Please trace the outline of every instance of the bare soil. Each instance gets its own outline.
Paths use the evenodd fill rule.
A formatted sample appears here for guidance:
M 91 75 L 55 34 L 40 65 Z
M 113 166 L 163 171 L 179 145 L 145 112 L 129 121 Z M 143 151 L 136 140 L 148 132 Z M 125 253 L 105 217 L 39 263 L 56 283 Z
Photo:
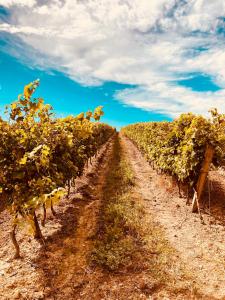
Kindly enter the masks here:
M 202 209 L 203 215 L 203 223 L 200 219 L 198 214 L 191 213 L 191 207 L 185 204 L 186 199 L 179 197 L 178 189 L 171 179 L 163 175 L 158 175 L 150 166 L 143 156 L 132 142 L 125 137 L 122 137 L 125 150 L 134 170 L 136 178 L 137 189 L 142 195 L 145 201 L 145 206 L 151 218 L 153 216 L 156 221 L 163 226 L 166 235 L 170 243 L 178 252 L 179 256 L 177 259 L 183 261 L 186 267 L 195 279 L 201 293 L 206 295 L 211 299 L 225 299 L 225 222 L 225 178 L 219 172 L 213 171 L 210 175 L 210 197 L 206 190 L 203 201 L 205 205 Z

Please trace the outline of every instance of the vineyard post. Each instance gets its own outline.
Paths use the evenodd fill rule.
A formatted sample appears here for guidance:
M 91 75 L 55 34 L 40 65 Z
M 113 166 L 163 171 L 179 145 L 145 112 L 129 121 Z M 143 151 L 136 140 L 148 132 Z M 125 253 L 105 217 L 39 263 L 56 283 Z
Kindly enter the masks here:
M 194 196 L 192 202 L 192 212 L 197 212 L 198 210 L 198 203 L 200 203 L 201 196 L 203 191 L 206 179 L 207 178 L 210 166 L 214 153 L 214 149 L 211 145 L 207 145 L 205 153 L 205 158 L 202 165 L 199 177 L 197 183 L 196 193 L 194 193 Z

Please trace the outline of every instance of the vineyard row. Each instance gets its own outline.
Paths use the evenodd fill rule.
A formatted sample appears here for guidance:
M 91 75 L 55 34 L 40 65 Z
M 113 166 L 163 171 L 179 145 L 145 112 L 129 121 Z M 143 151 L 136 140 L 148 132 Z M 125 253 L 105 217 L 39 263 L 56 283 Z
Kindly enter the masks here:
M 76 117 L 70 116 L 63 118 L 55 118 L 52 107 L 44 102 L 43 98 L 33 98 L 33 93 L 39 84 L 39 80 L 37 80 L 24 87 L 24 93 L 18 96 L 18 100 L 12 103 L 7 109 L 8 121 L 0 119 L 0 201 L 4 201 L 9 209 L 13 217 L 13 225 L 11 236 L 13 242 L 16 249 L 16 257 L 20 256 L 19 246 L 16 240 L 15 232 L 19 224 L 27 222 L 32 229 L 36 238 L 43 239 L 36 213 L 37 209 L 42 208 L 44 213 L 42 224 L 44 226 L 46 215 L 46 208 L 50 206 L 54 214 L 53 205 L 59 201 L 66 193 L 65 186 L 67 186 L 69 191 L 71 185 L 77 177 L 82 175 L 86 163 L 114 133 L 114 129 L 108 125 L 97 122 L 103 114 L 102 107 L 96 108 L 94 112 L 82 113 Z
M 132 124 L 123 128 L 122 133 L 134 142 L 144 155 L 151 165 L 155 168 L 175 177 L 178 181 L 186 184 L 191 187 L 195 186 L 199 177 L 202 165 L 204 160 L 207 147 L 212 147 L 214 152 L 213 162 L 215 166 L 222 165 L 224 164 L 225 152 L 225 115 L 219 114 L 215 108 L 211 112 L 211 118 L 208 119 L 202 116 L 192 114 L 192 113 L 183 114 L 172 122 L 152 122 Z

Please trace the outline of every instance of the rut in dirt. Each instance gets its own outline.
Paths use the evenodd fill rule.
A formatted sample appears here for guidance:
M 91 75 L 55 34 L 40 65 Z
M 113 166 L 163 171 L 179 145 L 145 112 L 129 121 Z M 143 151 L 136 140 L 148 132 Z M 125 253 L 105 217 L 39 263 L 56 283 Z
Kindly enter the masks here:
M 201 291 L 210 297 L 218 299 L 225 299 L 225 263 L 224 265 L 225 251 L 224 239 L 225 229 L 224 224 L 218 223 L 207 215 L 203 215 L 205 225 L 202 224 L 197 214 L 191 213 L 190 207 L 185 205 L 185 199 L 180 198 L 177 192 L 165 176 L 159 175 L 153 170 L 133 143 L 127 138 L 122 136 L 123 145 L 135 173 L 137 185 L 137 189 L 142 195 L 145 200 L 146 209 L 149 213 L 158 222 L 163 226 L 167 237 L 172 246 L 178 251 L 179 258 L 178 259 L 182 261 L 193 276 Z

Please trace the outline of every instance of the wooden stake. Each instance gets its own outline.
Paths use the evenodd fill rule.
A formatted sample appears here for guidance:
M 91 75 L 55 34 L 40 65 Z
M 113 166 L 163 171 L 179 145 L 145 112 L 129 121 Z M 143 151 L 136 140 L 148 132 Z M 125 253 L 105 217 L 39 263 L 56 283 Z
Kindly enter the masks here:
M 201 197 L 204 187 L 206 179 L 208 175 L 209 170 L 212 160 L 214 153 L 214 149 L 212 146 L 208 145 L 207 145 L 205 153 L 205 159 L 204 159 L 200 173 L 200 175 L 198 179 L 197 186 L 196 191 L 197 189 L 197 195 L 194 194 L 194 196 L 192 202 L 192 212 L 197 212 L 198 210 L 198 205 L 200 202 Z

